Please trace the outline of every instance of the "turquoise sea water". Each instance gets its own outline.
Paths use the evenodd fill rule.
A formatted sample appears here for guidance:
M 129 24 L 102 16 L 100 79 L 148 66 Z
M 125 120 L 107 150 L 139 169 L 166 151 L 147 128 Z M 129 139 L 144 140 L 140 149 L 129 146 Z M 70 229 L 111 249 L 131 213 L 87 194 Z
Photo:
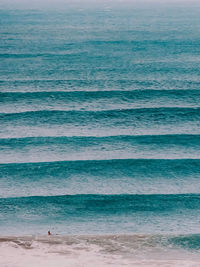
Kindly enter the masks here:
M 189 6 L 178 5 L 123 6 L 68 8 L 62 10 L 42 9 L 1 9 L 0 14 L 1 22 L 0 59 L 1 70 L 0 77 L 0 235 L 39 234 L 46 233 L 48 229 L 61 234 L 90 234 L 119 233 L 171 234 L 175 236 L 173 242 L 181 242 L 181 246 L 199 248 L 200 210 L 200 49 L 199 5 Z

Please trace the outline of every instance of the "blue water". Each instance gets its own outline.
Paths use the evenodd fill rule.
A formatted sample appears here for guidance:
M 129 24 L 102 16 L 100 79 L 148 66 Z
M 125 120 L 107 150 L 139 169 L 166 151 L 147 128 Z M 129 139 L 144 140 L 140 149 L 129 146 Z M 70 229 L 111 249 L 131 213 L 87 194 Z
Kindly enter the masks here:
M 117 233 L 172 234 L 176 236 L 172 241 L 199 249 L 200 207 L 200 50 L 199 5 L 176 4 L 170 5 L 113 5 L 107 6 L 103 4 L 98 6 L 73 7 L 60 9 L 19 9 L 3 8 L 0 12 L 1 33 L 0 50 L 0 235 L 23 234 L 44 234 L 48 228 L 61 234 Z M 180 236 L 186 234 L 198 234 L 187 237 Z

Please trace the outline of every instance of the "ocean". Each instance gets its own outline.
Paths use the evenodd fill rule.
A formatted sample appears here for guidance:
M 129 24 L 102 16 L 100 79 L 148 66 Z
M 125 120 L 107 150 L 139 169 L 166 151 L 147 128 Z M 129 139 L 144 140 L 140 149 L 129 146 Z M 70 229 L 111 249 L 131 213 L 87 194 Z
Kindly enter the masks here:
M 0 263 L 1 267 L 52 266 L 88 267 L 93 266 L 200 266 L 200 34 L 199 19 L 200 5 L 198 1 L 192 4 L 180 2 L 157 3 L 114 2 L 108 2 L 83 4 L 79 3 L 53 7 L 49 6 L 23 7 L 1 5 L 0 16 L 0 162 Z M 49 229 L 53 236 L 46 236 Z

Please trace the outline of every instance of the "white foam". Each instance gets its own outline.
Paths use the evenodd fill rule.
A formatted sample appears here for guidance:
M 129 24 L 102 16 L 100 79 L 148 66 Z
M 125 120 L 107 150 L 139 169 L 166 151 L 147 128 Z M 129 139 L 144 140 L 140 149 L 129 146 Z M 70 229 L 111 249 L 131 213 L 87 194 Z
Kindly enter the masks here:
M 136 244 L 132 238 L 131 245 L 136 246 L 136 252 L 139 247 L 140 253 L 136 253 L 128 254 L 125 248 L 128 242 L 130 243 L 129 237 L 123 236 L 123 244 L 117 242 L 121 242 L 120 237 L 116 237 L 112 236 L 108 237 L 103 236 L 99 237 L 68 237 L 64 239 L 61 237 L 38 238 L 18 239 L 5 240 L 0 242 L 0 266 L 3 267 L 47 267 L 53 267 L 57 266 L 62 267 L 103 267 L 114 266 L 118 267 L 127 266 L 142 266 L 155 267 L 160 266 L 167 267 L 171 266 L 178 267 L 195 267 L 200 266 L 200 258 L 187 252 L 180 251 L 180 253 L 174 250 L 164 250 L 157 247 L 152 248 L 150 245 L 146 251 L 143 241 L 149 241 L 146 236 L 134 236 Z
M 81 248 L 75 252 L 69 249 L 69 255 L 65 249 L 62 254 L 62 247 L 59 253 L 50 249 L 47 245 L 38 246 L 33 249 L 27 249 L 19 248 L 12 244 L 5 244 L 0 246 L 0 267 L 38 267 L 36 266 L 44 267 L 53 267 L 57 266 L 62 267 L 95 267 L 113 266 L 117 267 L 128 266 L 148 266 L 155 267 L 160 266 L 167 267 L 171 266 L 182 267 L 200 267 L 200 261 L 188 260 L 151 260 L 132 260 L 120 258 L 112 255 L 106 256 L 101 255 L 94 247 L 89 249 L 82 250 Z
M 115 264 L 115 266 L 121 266 L 122 261 L 119 262 L 120 265 L 116 264 L 117 262 L 116 257 L 112 256 L 106 257 L 98 252 L 98 247 L 94 245 L 86 247 L 82 245 L 71 246 L 59 244 L 53 245 L 47 244 L 43 244 L 36 242 L 32 244 L 30 249 L 20 247 L 14 243 L 8 242 L 0 245 L 0 266 L 3 267 L 34 267 L 38 266 L 43 267 L 47 266 L 49 267 L 53 267 L 57 266 L 62 267 L 81 267 L 85 266 L 90 267 L 110 266 L 111 264 Z

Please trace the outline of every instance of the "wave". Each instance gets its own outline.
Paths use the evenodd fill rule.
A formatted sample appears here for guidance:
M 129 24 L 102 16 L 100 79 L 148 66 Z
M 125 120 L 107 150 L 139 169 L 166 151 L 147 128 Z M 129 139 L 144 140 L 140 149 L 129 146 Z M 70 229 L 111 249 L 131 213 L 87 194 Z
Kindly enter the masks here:
M 62 205 L 57 212 L 62 212 L 62 206 L 65 207 L 64 211 L 69 214 L 73 211 L 80 213 L 87 216 L 87 211 L 112 214 L 118 213 L 121 214 L 132 211 L 133 212 L 138 212 L 153 211 L 161 213 L 165 213 L 166 210 L 170 212 L 174 212 L 178 209 L 188 210 L 186 209 L 199 210 L 200 208 L 200 194 L 172 194 L 140 195 L 132 195 L 128 194 L 114 195 L 100 195 L 89 194 L 85 195 L 73 195 L 51 196 L 32 196 L 28 197 L 8 198 L 0 198 L 1 207 L 6 211 L 6 206 L 13 202 L 13 208 L 12 206 L 11 211 L 19 205 L 23 207 L 32 206 L 33 211 L 35 205 L 39 207 L 41 206 L 44 207 L 49 204 Z M 69 205 L 69 209 L 65 208 Z
M 101 217 L 101 214 L 109 216 L 116 215 L 114 214 L 123 215 L 137 213 L 154 212 L 158 214 L 162 214 L 167 215 L 167 213 L 174 213 L 179 216 L 184 210 L 186 214 L 190 211 L 195 213 L 200 210 L 200 194 L 166 195 L 115 195 L 88 195 L 73 195 L 51 196 L 37 196 L 13 198 L 0 198 L 1 214 L 6 216 L 6 213 L 12 213 L 19 208 L 22 209 L 26 209 L 38 214 L 41 213 L 46 213 L 44 209 L 52 211 L 51 217 L 58 215 L 63 216 L 78 217 L 99 216 Z
M 108 111 L 61 111 L 57 110 L 51 111 L 44 110 L 31 112 L 0 114 L 1 131 L 1 138 L 23 137 L 36 136 L 61 136 L 65 135 L 70 136 L 105 136 L 105 132 L 109 132 L 109 135 L 147 135 L 180 134 L 200 134 L 200 108 L 143 108 L 141 109 L 107 110 Z
M 193 175 L 198 175 L 200 171 L 200 160 L 198 159 L 132 159 L 115 159 L 113 160 L 85 160 L 69 161 L 47 162 L 23 163 L 12 163 L 0 164 L 0 170 L 1 168 L 0 177 L 2 178 L 7 175 L 14 177 L 16 175 L 20 177 L 24 178 L 20 172 L 24 172 L 24 176 L 28 177 L 28 173 L 31 175 L 40 175 L 42 174 L 55 175 L 55 170 L 57 173 L 57 177 L 61 178 L 60 176 L 61 172 L 67 170 L 67 173 L 73 173 L 78 172 L 83 173 L 87 173 L 91 172 L 95 175 L 98 175 L 108 177 L 104 174 L 108 172 L 110 179 L 114 176 L 122 176 L 128 175 L 132 176 L 141 177 L 145 175 L 148 177 L 155 177 L 156 172 L 159 177 L 163 174 L 167 179 L 171 177 L 174 178 L 176 177 L 176 173 L 180 175 L 190 175 L 190 173 Z M 157 168 L 159 165 L 159 169 Z
M 176 123 L 182 121 L 195 121 L 200 119 L 200 108 L 143 108 L 139 109 L 131 109 L 100 111 L 62 111 L 58 110 L 50 111 L 45 110 L 6 114 L 2 113 L 0 115 L 0 122 L 9 122 L 17 120 L 27 122 L 31 124 L 34 123 L 48 123 L 52 124 L 67 123 L 75 123 L 90 124 L 91 122 L 95 123 L 100 120 L 104 123 L 104 122 L 109 121 L 106 123 L 110 124 L 113 120 L 124 125 L 127 123 L 139 122 L 143 121 L 143 123 L 147 123 L 150 119 L 152 124 L 154 122 L 157 124 L 163 121 L 172 123 Z
M 108 59 L 110 59 L 110 53 L 112 50 L 112 54 L 121 56 L 121 60 L 123 60 L 123 56 L 128 57 L 126 51 L 134 47 L 137 53 L 135 53 L 135 57 L 141 58 L 141 50 L 146 52 L 148 47 L 148 53 L 154 54 L 154 60 L 148 58 L 147 62 L 140 60 L 139 65 L 149 64 L 150 66 L 156 63 L 161 63 L 163 62 L 167 64 L 173 62 L 180 63 L 185 61 L 185 59 L 180 60 L 179 58 L 175 58 L 170 55 L 165 59 L 156 57 L 154 53 L 155 53 L 155 47 L 161 50 L 167 46 L 170 47 L 174 47 L 181 44 L 185 45 L 185 49 L 189 45 L 197 48 L 199 40 L 195 38 L 192 42 L 189 40 L 180 39 L 174 40 L 175 39 L 171 40 L 120 40 L 89 40 L 73 42 L 69 41 L 64 45 L 69 49 L 56 49 L 53 47 L 49 47 L 50 49 L 46 51 L 40 47 L 38 43 L 38 50 L 34 50 L 26 49 L 23 53 L 17 49 L 15 51 L 7 52 L 10 50 L 3 50 L 6 52 L 0 54 L 0 58 L 4 59 L 9 58 L 15 59 L 16 58 L 34 58 L 41 57 L 53 59 L 57 58 L 61 60 L 66 57 L 72 59 L 80 61 L 81 59 L 84 60 L 88 59 L 88 62 L 95 58 L 104 60 L 105 64 L 107 63 Z M 118 49 L 114 49 L 119 46 L 121 46 L 121 53 Z M 102 50 L 103 53 L 99 53 L 97 47 Z M 91 52 L 88 54 L 88 46 Z M 98 53 L 94 53 L 98 51 Z M 70 64 L 73 65 L 73 63 Z
M 95 98 L 96 99 L 116 97 L 123 101 L 123 97 L 128 101 L 131 97 L 131 100 L 144 98 L 146 101 L 150 96 L 150 98 L 159 97 L 187 97 L 191 98 L 196 97 L 199 99 L 199 89 L 189 89 L 185 90 L 177 89 L 166 89 L 166 90 L 155 88 L 157 89 L 150 89 L 120 90 L 108 90 L 98 91 L 94 90 L 88 91 L 53 91 L 23 92 L 0 92 L 1 98 L 2 103 L 2 99 L 5 98 L 6 101 L 21 100 L 25 98 L 32 99 L 38 99 L 50 97 L 61 99 L 66 97 L 78 99 L 87 98 L 91 99 Z M 179 99 L 180 101 L 183 99 Z
M 122 159 L 118 160 L 84 160 L 72 161 L 50 162 L 26 163 L 18 163 L 0 164 L 0 197 L 6 197 L 38 195 L 79 194 L 77 193 L 88 194 L 94 193 L 97 194 L 151 194 L 167 194 L 194 193 L 198 193 L 200 189 L 199 179 L 200 167 L 200 160 L 196 159 L 170 160 L 160 159 Z
M 8 93 L 0 93 L 0 105 L 2 109 L 6 113 L 30 111 L 38 111 L 42 108 L 48 110 L 55 110 L 60 108 L 63 110 L 100 110 L 125 109 L 128 105 L 129 109 L 165 107 L 179 107 L 183 108 L 190 107 L 199 107 L 200 97 L 200 90 L 144 90 L 122 91 L 112 91 L 86 91 L 62 92 L 58 91 L 54 92 L 30 92 L 22 93 L 16 92 Z
M 199 158 L 200 144 L 200 135 L 155 135 L 153 136 L 116 136 L 94 137 L 38 137 L 16 138 L 12 138 L 0 139 L 0 146 L 2 153 L 0 156 L 0 163 L 28 162 L 41 161 L 39 162 L 66 160 L 101 160 L 130 158 L 135 159 L 141 158 L 148 159 L 153 158 L 168 159 Z
M 1 79 L 0 84 L 1 92 L 25 92 L 56 91 L 62 91 L 66 92 L 71 91 L 108 91 L 115 90 L 113 91 L 136 90 L 140 89 L 143 90 L 161 90 L 159 89 L 166 90 L 199 90 L 200 82 L 195 79 L 189 78 L 181 80 L 179 79 L 174 79 L 170 81 L 167 79 L 157 80 L 153 78 L 151 79 L 142 79 L 140 76 L 140 79 L 132 79 L 134 78 L 121 79 L 118 77 L 114 79 L 115 80 L 106 78 L 104 79 L 100 78 L 96 79 L 61 79 L 42 79 L 36 76 L 34 80 L 29 78 L 25 79 L 14 79 L 5 80 Z
M 82 56 L 87 56 L 87 52 L 81 51 L 77 49 L 77 51 L 66 52 L 62 53 L 64 52 L 53 53 L 55 52 L 43 53 L 0 53 L 0 58 L 5 59 L 16 59 L 20 58 L 21 59 L 32 58 L 34 59 L 39 57 L 50 58 L 60 58 L 66 57 L 70 58 L 72 57 L 76 58 Z
M 85 233 L 128 233 L 133 232 L 148 233 L 183 234 L 199 233 L 199 223 L 200 217 L 199 213 L 200 207 L 200 194 L 168 195 L 125 195 L 82 195 L 42 196 L 11 198 L 0 198 L 0 212 L 3 219 L 0 223 L 0 229 L 6 233 L 14 231 L 23 232 L 25 228 L 29 233 L 31 228 L 33 233 L 44 233 L 49 229 L 49 225 L 54 225 L 55 229 L 60 229 L 61 233 L 72 233 L 76 234 Z
M 126 149 L 130 144 L 137 145 L 160 145 L 158 146 L 166 145 L 170 146 L 171 145 L 175 146 L 175 145 L 179 146 L 180 145 L 185 146 L 188 148 L 191 146 L 200 145 L 200 135 L 190 134 L 170 134 L 168 135 L 150 135 L 134 136 L 128 135 L 106 136 L 101 137 L 85 136 L 78 136 L 68 137 L 64 136 L 58 137 L 36 137 L 14 138 L 0 138 L 0 143 L 2 150 L 5 145 L 5 149 L 10 147 L 11 148 L 21 148 L 24 146 L 39 146 L 44 145 L 59 144 L 63 145 L 68 143 L 76 149 L 76 146 L 81 146 L 88 147 L 96 145 L 107 144 L 111 143 L 114 147 L 115 144 L 126 143 Z

